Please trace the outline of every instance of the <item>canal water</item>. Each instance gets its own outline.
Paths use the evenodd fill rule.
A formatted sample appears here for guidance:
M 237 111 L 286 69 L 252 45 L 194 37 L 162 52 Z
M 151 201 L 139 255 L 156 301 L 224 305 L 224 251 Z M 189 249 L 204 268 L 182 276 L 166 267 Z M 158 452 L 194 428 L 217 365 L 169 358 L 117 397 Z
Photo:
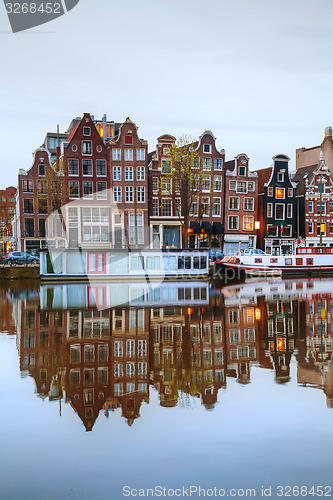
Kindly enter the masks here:
M 220 283 L 168 283 L 156 288 L 147 285 L 122 283 L 114 284 L 40 286 L 30 282 L 25 287 L 14 282 L 0 289 L 0 500 L 120 499 L 128 497 L 260 497 L 300 496 L 309 498 L 333 496 L 333 289 L 331 280 L 276 280 L 253 281 L 225 286 Z

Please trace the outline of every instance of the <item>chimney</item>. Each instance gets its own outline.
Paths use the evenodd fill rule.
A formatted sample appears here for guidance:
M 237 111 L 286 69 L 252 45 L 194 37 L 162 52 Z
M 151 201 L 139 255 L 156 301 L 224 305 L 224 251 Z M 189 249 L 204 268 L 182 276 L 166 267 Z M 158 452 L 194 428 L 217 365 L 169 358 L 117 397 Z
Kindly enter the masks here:
M 107 116 L 108 115 L 104 114 L 102 119 L 103 127 L 103 140 L 105 144 L 107 140 Z
M 329 126 L 325 128 L 325 139 L 329 138 L 332 139 L 332 126 Z

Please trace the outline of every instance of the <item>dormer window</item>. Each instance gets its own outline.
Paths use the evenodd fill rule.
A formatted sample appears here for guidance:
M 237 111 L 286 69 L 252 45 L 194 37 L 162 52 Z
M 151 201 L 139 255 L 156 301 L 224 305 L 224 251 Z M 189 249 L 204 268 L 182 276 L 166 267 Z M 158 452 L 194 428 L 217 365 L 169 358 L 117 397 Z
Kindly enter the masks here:
M 239 176 L 245 176 L 246 174 L 246 167 L 244 166 L 240 166 L 239 169 Z
M 279 173 L 278 171 L 278 182 L 284 182 L 284 172 L 280 171 Z
M 44 164 L 40 164 L 38 167 L 38 175 L 41 176 L 45 176 L 45 166 Z
M 211 145 L 209 144 L 204 144 L 203 147 L 203 152 L 205 153 L 209 153 L 210 155 L 211 151 Z
M 124 143 L 127 145 L 129 145 L 133 144 L 133 136 L 131 135 L 125 135 Z
M 90 136 L 91 134 L 91 128 L 89 127 L 83 127 L 83 135 L 86 136 Z

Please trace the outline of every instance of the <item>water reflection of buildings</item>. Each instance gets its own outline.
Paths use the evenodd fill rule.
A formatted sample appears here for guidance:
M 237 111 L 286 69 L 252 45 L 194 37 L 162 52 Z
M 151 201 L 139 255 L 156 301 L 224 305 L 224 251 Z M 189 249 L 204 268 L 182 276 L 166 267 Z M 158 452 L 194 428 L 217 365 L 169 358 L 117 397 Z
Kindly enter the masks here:
M 36 380 L 36 390 L 40 397 L 69 403 L 81 419 L 86 429 L 91 430 L 100 412 L 108 416 L 118 408 L 130 426 L 139 416 L 142 403 L 149 403 L 149 385 L 153 385 L 160 395 L 160 406 L 168 407 L 192 405 L 193 398 L 199 398 L 206 409 L 213 409 L 217 402 L 218 391 L 227 386 L 228 377 L 232 377 L 242 384 L 250 383 L 252 366 L 274 370 L 276 383 L 287 383 L 290 379 L 290 364 L 293 354 L 297 360 L 297 380 L 299 384 L 320 388 L 327 396 L 327 405 L 332 407 L 333 381 L 332 356 L 333 302 L 332 293 L 312 289 L 311 282 L 272 280 L 214 290 L 208 300 L 208 284 L 185 287 L 179 284 L 162 297 L 162 292 L 148 296 L 145 292 L 129 292 L 130 304 L 103 310 L 96 309 L 96 294 L 92 295 L 87 285 L 71 290 L 65 287 L 50 293 L 42 294 L 41 309 L 37 297 L 27 298 L 16 304 L 17 343 L 19 350 L 22 373 L 31 375 Z M 57 308 L 65 297 L 67 309 Z M 79 307 L 79 297 L 84 298 L 84 307 Z

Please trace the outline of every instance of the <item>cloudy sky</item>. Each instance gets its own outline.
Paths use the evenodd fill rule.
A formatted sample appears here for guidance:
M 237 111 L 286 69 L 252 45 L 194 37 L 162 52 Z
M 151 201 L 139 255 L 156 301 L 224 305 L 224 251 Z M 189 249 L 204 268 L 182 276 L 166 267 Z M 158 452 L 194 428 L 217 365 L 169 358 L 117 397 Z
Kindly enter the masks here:
M 272 156 L 278 153 L 288 154 L 292 158 L 291 167 L 295 166 L 295 149 L 302 146 L 311 147 L 322 142 L 325 126 L 333 125 L 332 76 L 333 4 L 331 0 L 239 0 L 235 3 L 228 0 L 167 0 L 130 0 L 119 2 L 108 0 L 82 0 L 70 12 L 54 21 L 22 33 L 12 34 L 4 6 L 0 4 L 0 41 L 2 45 L 0 97 L 1 115 L 1 186 L 16 185 L 18 169 L 31 167 L 32 153 L 42 142 L 47 132 L 56 130 L 57 123 L 64 132 L 73 117 L 89 112 L 100 118 L 105 112 L 110 120 L 123 121 L 128 115 L 139 127 L 140 137 L 148 139 L 150 151 L 155 148 L 156 138 L 164 132 L 177 136 L 186 133 L 196 138 L 206 129 L 211 129 L 217 139 L 218 149 L 225 148 L 227 160 L 242 152 L 248 153 L 252 170 L 270 166 Z

